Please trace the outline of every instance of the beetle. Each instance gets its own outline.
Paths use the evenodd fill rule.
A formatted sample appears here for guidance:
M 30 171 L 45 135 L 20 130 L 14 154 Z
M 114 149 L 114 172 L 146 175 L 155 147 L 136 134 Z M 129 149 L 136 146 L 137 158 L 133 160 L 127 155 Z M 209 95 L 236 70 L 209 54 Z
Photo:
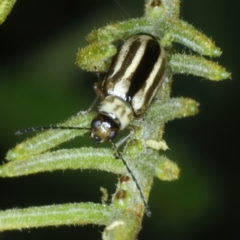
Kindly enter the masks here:
M 154 36 L 142 33 L 135 35 L 126 40 L 123 44 L 119 46 L 116 55 L 114 56 L 107 74 L 103 80 L 94 84 L 94 89 L 100 102 L 98 109 L 98 116 L 92 120 L 91 128 L 71 127 L 54 126 L 44 127 L 37 127 L 20 130 L 15 134 L 20 134 L 28 132 L 35 132 L 50 129 L 86 129 L 91 131 L 91 137 L 95 142 L 99 144 L 106 141 L 110 141 L 115 151 L 116 158 L 120 158 L 134 181 L 143 201 L 148 217 L 151 213 L 148 206 L 141 189 L 134 175 L 125 160 L 117 150 L 119 146 L 125 142 L 134 131 L 130 124 L 132 118 L 141 118 L 147 109 L 163 82 L 166 74 L 166 58 L 164 50 L 158 41 Z M 117 142 L 116 144 L 112 142 L 116 137 L 118 132 L 127 129 L 131 129 L 130 134 Z
M 118 131 L 128 128 L 133 117 L 137 117 L 138 118 L 142 116 L 155 96 L 163 81 L 166 68 L 166 59 L 164 51 L 155 37 L 145 34 L 140 34 L 132 37 L 125 41 L 119 48 L 117 53 L 113 59 L 108 72 L 104 80 L 95 84 L 94 89 L 97 95 L 101 100 L 98 111 L 99 115 L 92 121 L 91 128 L 91 138 L 97 143 L 101 143 L 105 141 L 112 141 L 116 136 Z

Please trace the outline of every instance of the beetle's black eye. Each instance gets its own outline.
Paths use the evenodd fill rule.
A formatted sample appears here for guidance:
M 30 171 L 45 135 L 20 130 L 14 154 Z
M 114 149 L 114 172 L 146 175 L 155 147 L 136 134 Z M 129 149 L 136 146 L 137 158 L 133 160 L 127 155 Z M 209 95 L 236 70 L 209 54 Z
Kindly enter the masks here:
M 91 127 L 93 129 L 95 129 L 101 125 L 103 120 L 102 118 L 98 116 L 98 117 L 92 120 Z
M 119 129 L 116 129 L 112 130 L 109 134 L 109 140 L 114 140 L 112 139 L 116 138 L 118 130 Z

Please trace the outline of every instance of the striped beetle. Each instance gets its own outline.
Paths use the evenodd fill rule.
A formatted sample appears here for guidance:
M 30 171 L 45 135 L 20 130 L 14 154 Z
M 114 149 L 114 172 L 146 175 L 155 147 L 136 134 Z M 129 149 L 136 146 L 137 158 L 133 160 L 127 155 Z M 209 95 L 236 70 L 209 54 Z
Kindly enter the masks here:
M 98 112 L 100 113 L 92 122 L 92 128 L 91 138 L 97 143 L 113 140 L 116 136 L 118 131 L 126 129 L 129 125 L 133 117 L 141 117 L 144 113 L 159 89 L 163 80 L 166 67 L 166 61 L 164 51 L 156 39 L 152 36 L 144 34 L 136 35 L 130 38 L 121 45 L 113 60 L 107 75 L 103 81 L 95 84 L 94 88 L 97 95 L 101 100 Z
M 134 117 L 139 118 L 143 115 L 159 89 L 164 79 L 166 67 L 166 57 L 163 49 L 155 37 L 147 34 L 139 34 L 133 36 L 124 42 L 118 49 L 117 53 L 114 57 L 108 72 L 103 81 L 95 83 L 94 88 L 97 96 L 100 100 L 100 104 L 98 110 L 98 116 L 91 122 L 91 128 L 53 126 L 45 127 L 37 127 L 20 130 L 15 134 L 20 134 L 28 132 L 35 132 L 50 129 L 75 129 L 73 130 L 84 129 L 91 130 L 91 137 L 97 144 L 107 141 L 111 142 L 114 150 L 116 158 L 120 158 L 134 181 L 143 201 L 146 211 L 146 213 L 149 217 L 151 213 L 140 187 L 134 175 L 125 160 L 117 150 L 119 146 L 125 142 L 130 137 L 134 130 L 129 124 Z M 119 140 L 116 144 L 111 141 L 117 136 L 118 130 L 131 129 L 130 134 Z M 91 111 L 92 107 L 88 110 Z

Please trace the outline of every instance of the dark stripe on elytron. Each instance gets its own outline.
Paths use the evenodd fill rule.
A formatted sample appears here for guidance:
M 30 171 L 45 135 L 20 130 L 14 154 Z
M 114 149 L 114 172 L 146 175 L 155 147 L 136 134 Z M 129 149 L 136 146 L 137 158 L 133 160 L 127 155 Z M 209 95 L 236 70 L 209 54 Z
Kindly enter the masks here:
M 136 68 L 132 73 L 132 77 L 130 75 L 131 83 L 129 90 L 127 94 L 131 98 L 143 87 L 150 74 L 152 71 L 154 66 L 158 59 L 161 54 L 161 49 L 159 44 L 155 38 L 153 38 L 148 40 L 144 53 L 141 60 Z M 131 45 L 135 46 L 135 42 Z M 155 85 L 155 83 L 152 84 Z
M 151 101 L 152 97 L 156 95 L 156 91 L 158 90 L 162 83 L 164 79 L 163 76 L 165 72 L 166 68 L 166 59 L 164 56 L 162 59 L 162 63 L 160 68 L 153 81 L 153 83 L 149 89 L 148 92 L 149 93 L 145 95 L 145 104 L 149 104 L 150 102 L 148 101 Z M 149 105 L 145 106 L 148 107 L 148 106 Z
M 154 66 L 154 65 L 161 53 L 161 49 L 157 40 L 152 36 L 148 35 L 144 35 L 149 37 L 149 38 L 145 47 L 145 50 L 139 63 L 136 67 L 135 70 L 133 69 L 132 73 L 129 77 L 129 81 L 131 81 L 130 89 L 126 93 L 127 99 L 125 99 L 130 101 L 133 96 L 143 87 Z M 119 70 L 112 76 L 113 72 L 115 71 L 115 67 L 119 60 L 119 56 L 123 50 L 121 45 L 118 52 L 114 58 L 110 67 L 109 72 L 105 79 L 107 80 L 109 76 L 111 76 L 110 81 L 114 83 L 122 79 L 136 54 L 139 48 L 144 41 L 141 37 L 142 35 L 139 35 L 138 37 L 128 43 L 129 45 L 128 51 L 125 57 Z M 126 42 L 123 44 L 127 44 Z
M 126 71 L 126 70 L 131 63 L 135 55 L 138 50 L 140 45 L 141 45 L 141 41 L 137 41 L 135 40 L 134 42 L 130 42 L 131 45 L 130 46 L 128 51 L 126 55 L 118 72 L 117 72 L 113 75 L 111 79 L 113 83 L 116 81 L 117 81 L 123 77 Z M 119 49 L 118 53 L 116 54 L 112 61 L 112 63 L 109 69 L 108 75 L 106 78 L 107 79 L 109 78 L 107 77 L 112 75 L 115 70 L 115 65 L 117 65 L 119 56 L 122 50 L 122 46 L 127 43 L 122 43 L 124 44 L 120 46 Z M 136 44 L 131 44 L 134 43 Z
M 152 100 L 152 99 L 156 94 L 156 93 L 160 87 L 163 82 L 164 78 L 163 78 L 166 68 L 166 60 L 163 56 L 161 65 L 155 77 L 152 82 L 151 86 L 150 87 L 146 92 L 143 87 L 143 91 L 145 91 L 144 100 L 144 101 L 139 109 L 134 109 L 134 112 L 135 116 L 140 117 L 145 111 L 148 107 L 148 106 Z M 159 59 L 161 58 L 160 56 Z

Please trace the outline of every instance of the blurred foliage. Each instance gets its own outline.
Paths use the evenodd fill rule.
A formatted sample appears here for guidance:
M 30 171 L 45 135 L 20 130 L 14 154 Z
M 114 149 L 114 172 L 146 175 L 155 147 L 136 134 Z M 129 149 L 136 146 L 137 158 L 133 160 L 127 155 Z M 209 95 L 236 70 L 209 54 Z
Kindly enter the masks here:
M 153 215 L 150 219 L 145 220 L 138 239 L 184 239 L 221 238 L 234 239 L 238 229 L 240 212 L 239 207 L 240 197 L 239 191 L 238 162 L 239 106 L 240 100 L 238 90 L 240 86 L 238 61 L 239 46 L 238 15 L 239 3 L 233 0 L 201 1 L 183 0 L 181 17 L 212 37 L 224 52 L 218 62 L 232 72 L 233 81 L 214 83 L 190 76 L 175 76 L 172 95 L 190 97 L 200 102 L 200 113 L 194 117 L 170 122 L 166 127 L 165 138 L 170 149 L 165 154 L 177 162 L 181 169 L 181 180 L 169 183 L 156 180 L 149 202 Z M 74 0 L 61 2 L 52 0 L 47 2 L 26 0 L 18 2 L 6 21 L 0 28 L 0 132 L 1 158 L 3 162 L 6 151 L 22 140 L 27 136 L 15 136 L 14 132 L 22 128 L 40 125 L 48 125 L 63 121 L 80 110 L 85 109 L 90 105 L 94 98 L 92 87 L 97 78 L 92 74 L 81 71 L 74 63 L 77 49 L 86 45 L 85 36 L 95 27 L 100 27 L 110 22 L 129 18 L 113 1 L 80 1 Z M 87 201 L 100 202 L 101 197 L 100 186 L 107 188 L 111 194 L 117 181 L 113 175 L 106 173 L 83 171 L 69 171 L 65 172 L 47 173 L 32 176 L 0 180 L 1 195 L 0 202 L 0 210 L 18 207 L 38 206 L 56 203 Z M 45 237 L 63 239 L 100 239 L 101 228 L 88 226 L 80 227 L 47 228 L 20 232 L 8 232 L 0 234 L 0 239 L 41 239 Z M 141 16 L 143 2 L 120 0 L 118 1 L 131 17 Z M 87 134 L 86 137 L 73 140 L 68 146 L 79 146 L 92 144 Z

